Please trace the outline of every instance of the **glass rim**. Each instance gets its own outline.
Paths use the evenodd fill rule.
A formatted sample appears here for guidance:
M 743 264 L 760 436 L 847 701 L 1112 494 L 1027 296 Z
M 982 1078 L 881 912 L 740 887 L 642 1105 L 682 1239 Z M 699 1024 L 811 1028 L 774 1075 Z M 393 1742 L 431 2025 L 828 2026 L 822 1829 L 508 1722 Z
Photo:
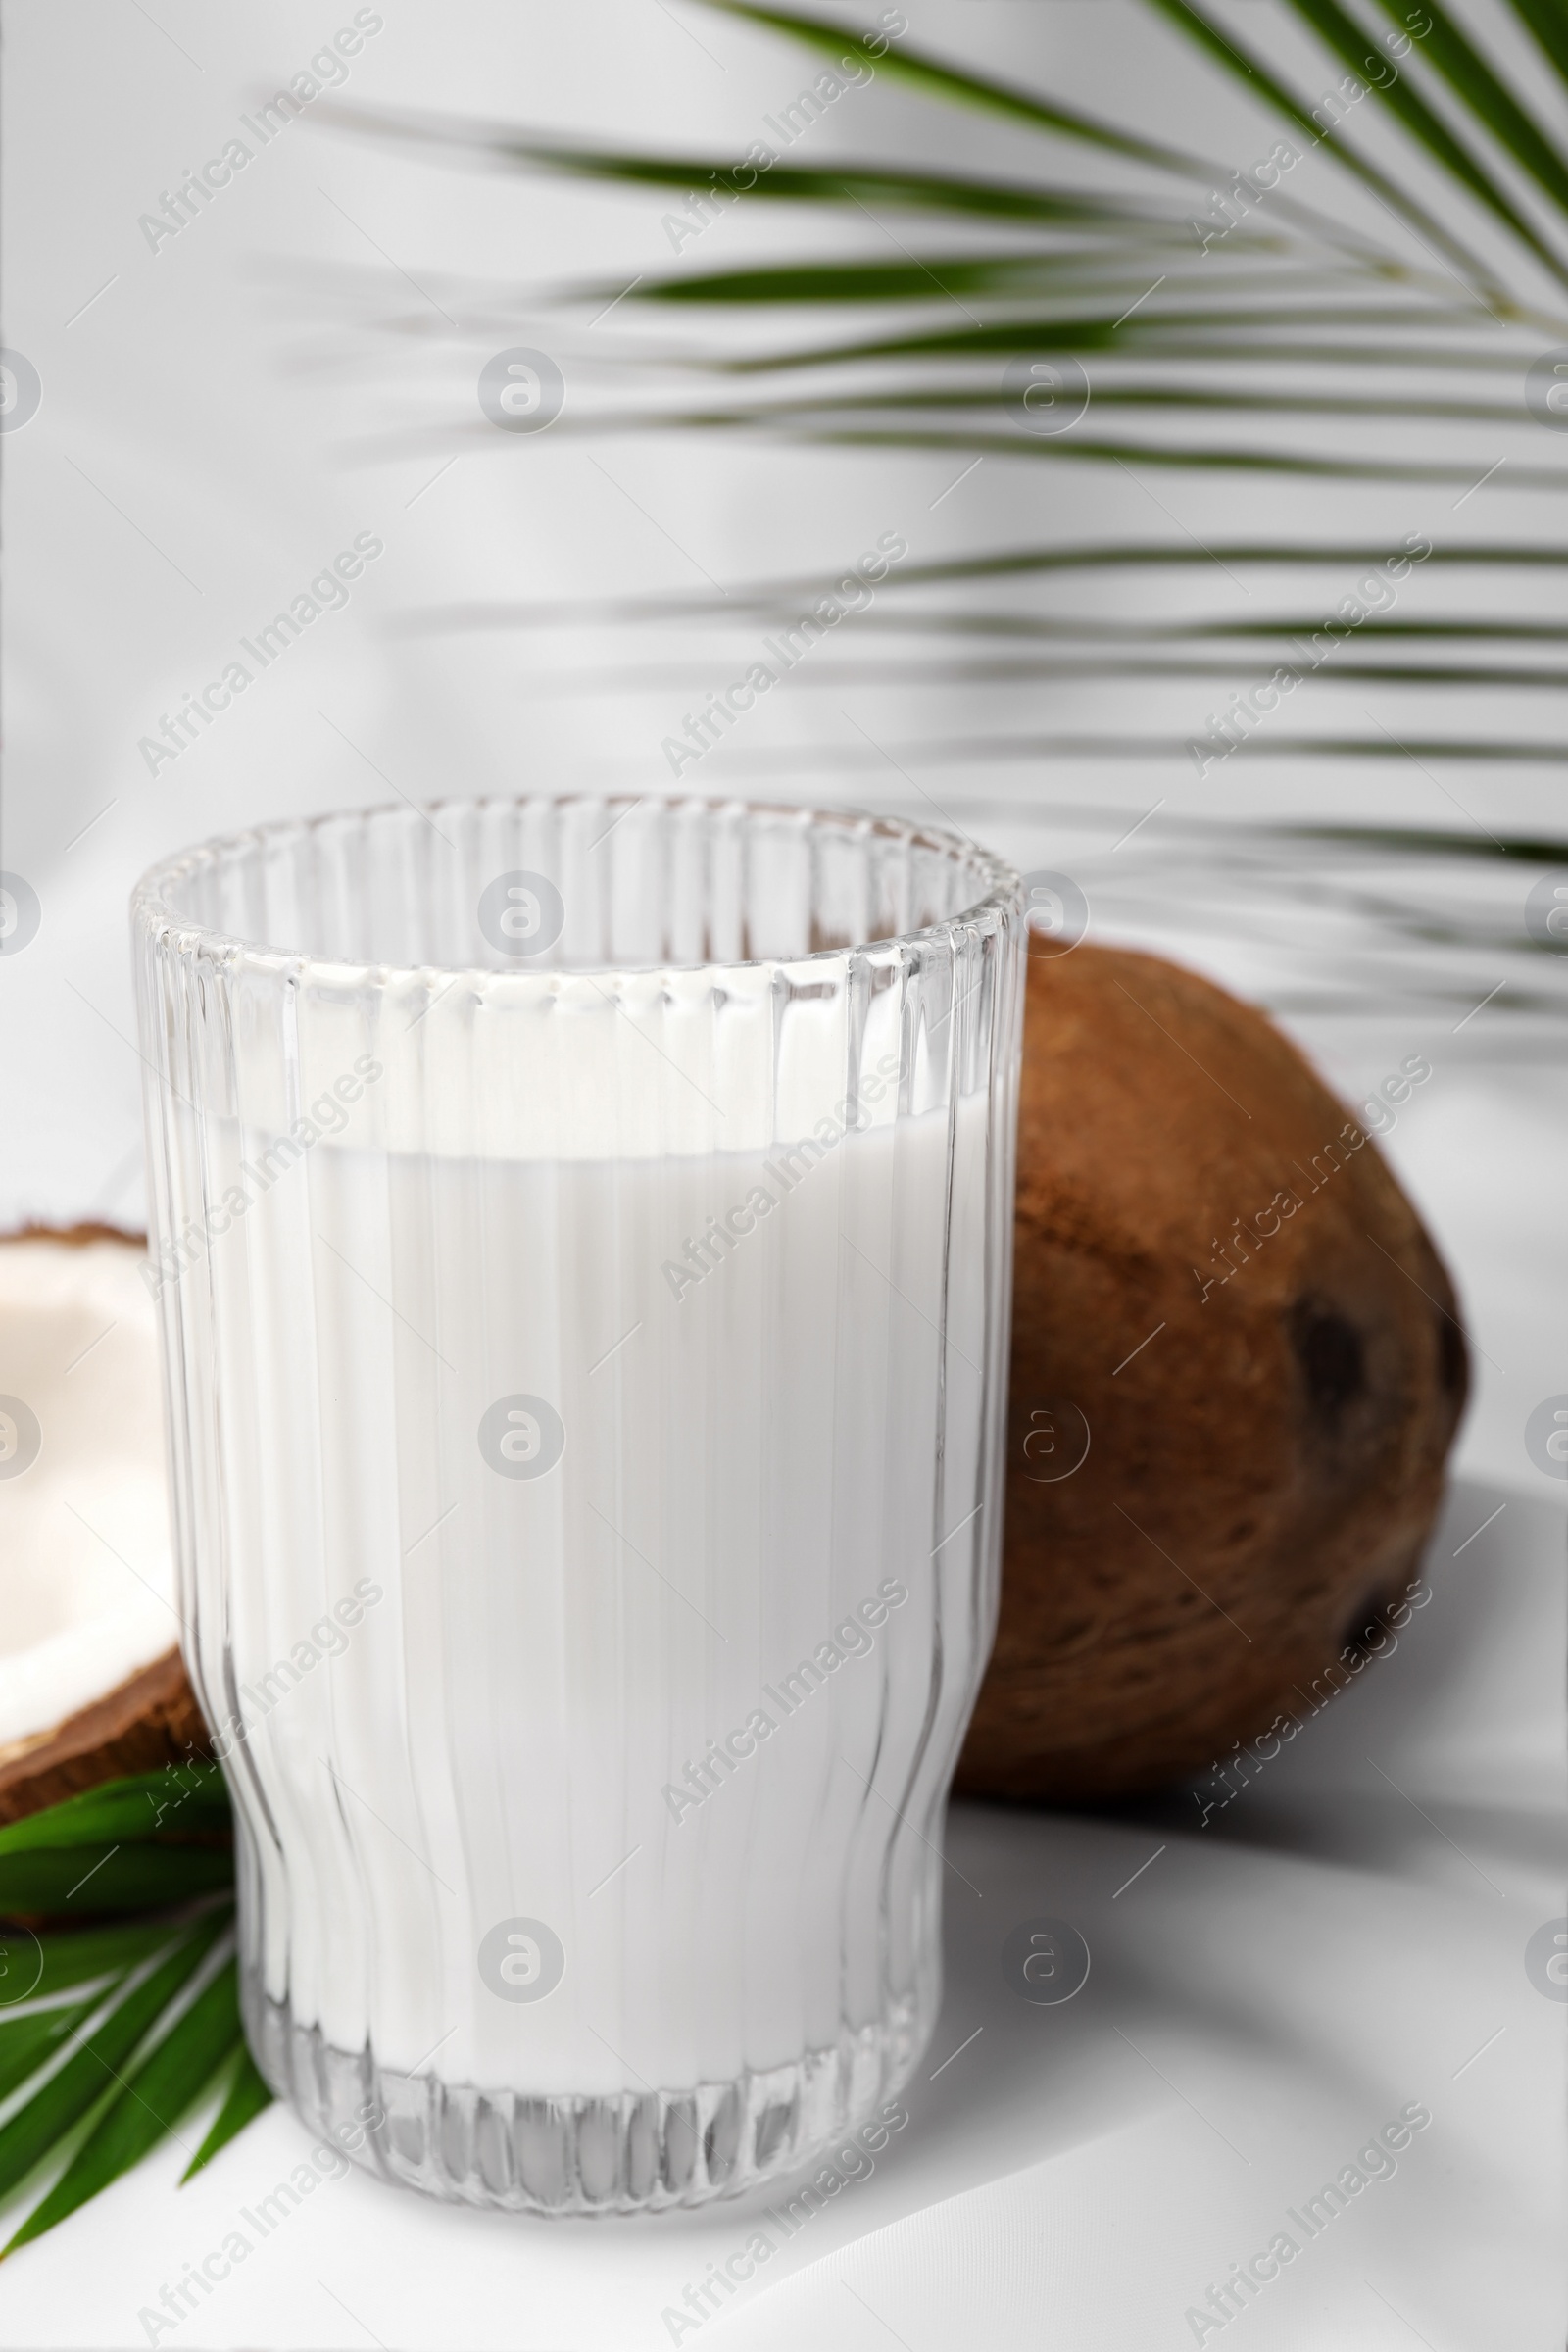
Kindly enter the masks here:
M 256 968 L 374 973 L 386 982 L 437 973 L 445 977 L 552 983 L 636 972 L 714 973 L 797 966 L 878 951 L 893 952 L 959 933 L 989 915 L 1023 914 L 1022 876 L 1013 864 L 956 830 L 873 811 L 722 797 L 562 791 L 512 795 L 454 796 L 403 806 L 383 802 L 272 820 L 201 840 L 156 861 L 139 875 L 128 900 L 131 921 L 152 935 L 176 934 L 180 953 L 213 951 Z M 929 849 L 976 871 L 982 893 L 952 914 L 917 928 L 803 952 L 686 962 L 665 958 L 644 964 L 611 961 L 589 965 L 504 966 L 346 958 L 306 948 L 288 948 L 227 932 L 176 911 L 168 895 L 190 873 L 243 849 L 310 834 L 337 824 L 379 817 L 433 817 L 445 811 L 525 808 L 531 805 L 615 808 L 623 804 L 626 814 L 638 807 L 796 820 L 802 830 L 817 826 Z

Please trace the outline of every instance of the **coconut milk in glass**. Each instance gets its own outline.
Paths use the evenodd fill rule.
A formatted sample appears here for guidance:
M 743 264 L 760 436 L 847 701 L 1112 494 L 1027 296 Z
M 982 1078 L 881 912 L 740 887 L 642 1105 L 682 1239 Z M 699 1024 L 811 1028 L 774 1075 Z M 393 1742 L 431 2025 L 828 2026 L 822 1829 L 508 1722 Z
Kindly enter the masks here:
M 263 2074 L 318 2132 L 376 2116 L 351 2153 L 386 2178 L 477 2205 L 563 2214 L 693 2204 L 794 2169 L 891 2096 L 918 2060 L 940 2000 L 941 1809 L 990 1640 L 995 1607 L 1023 927 L 1015 876 L 962 841 L 885 820 L 728 805 L 536 799 L 383 810 L 271 828 L 190 852 L 143 880 L 134 903 L 180 1588 L 188 1660 L 236 1805 L 246 2030 Z

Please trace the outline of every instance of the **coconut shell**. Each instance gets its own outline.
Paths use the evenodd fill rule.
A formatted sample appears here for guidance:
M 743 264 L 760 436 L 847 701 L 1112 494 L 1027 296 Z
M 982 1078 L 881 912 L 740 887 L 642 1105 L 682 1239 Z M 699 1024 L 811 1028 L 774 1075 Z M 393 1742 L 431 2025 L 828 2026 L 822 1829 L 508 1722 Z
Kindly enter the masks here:
M 1440 1501 L 1445 1459 L 1467 1394 L 1467 1355 L 1452 1285 L 1420 1220 L 1372 1141 L 1273 1023 L 1211 983 L 1158 957 L 1088 946 L 1029 961 L 1021 1098 L 1004 1550 L 999 1635 L 959 1765 L 957 1788 L 974 1795 L 1056 1803 L 1115 1799 L 1204 1770 L 1285 1715 L 1303 1716 L 1321 1701 L 1325 1670 L 1413 1580 Z
M 179 1651 L 174 1648 L 120 1683 L 106 1695 L 52 1730 L 0 1748 L 0 1824 L 21 1818 L 107 1781 L 210 1757 L 209 1734 L 188 1682 Z
M 0 1824 L 18 1819 L 110 1780 L 210 1756 L 210 1738 L 177 1648 L 172 1648 L 53 1728 L 0 1746 Z M 109 1240 L 142 1251 L 146 1236 L 88 1221 L 65 1229 L 33 1224 L 0 1237 L 0 1244 L 47 1240 L 72 1249 Z

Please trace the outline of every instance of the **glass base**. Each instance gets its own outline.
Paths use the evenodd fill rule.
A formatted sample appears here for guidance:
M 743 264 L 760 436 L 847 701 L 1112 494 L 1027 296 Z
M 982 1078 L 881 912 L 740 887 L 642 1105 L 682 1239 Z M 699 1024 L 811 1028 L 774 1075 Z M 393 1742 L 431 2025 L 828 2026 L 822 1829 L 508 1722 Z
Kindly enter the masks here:
M 539 2096 L 448 2083 L 429 2074 L 406 2075 L 377 2064 L 371 2049 L 344 2053 L 247 1981 L 243 2004 L 249 2043 L 263 2076 L 312 2130 L 374 2175 L 444 2200 L 514 2212 L 589 2216 L 700 2205 L 794 2172 L 864 2123 L 907 2080 L 930 2034 L 935 2003 L 920 2017 L 914 1998 L 895 2004 L 880 2024 L 846 2033 L 837 2046 L 809 2052 L 790 2065 L 686 2088 L 597 2096 Z

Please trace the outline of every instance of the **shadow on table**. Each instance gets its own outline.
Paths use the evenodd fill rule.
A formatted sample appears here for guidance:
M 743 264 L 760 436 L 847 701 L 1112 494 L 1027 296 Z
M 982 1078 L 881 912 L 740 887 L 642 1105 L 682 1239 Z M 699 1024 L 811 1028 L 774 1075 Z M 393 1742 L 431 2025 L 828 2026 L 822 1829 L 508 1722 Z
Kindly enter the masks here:
M 1562 1831 L 1544 1776 L 1521 1767 L 1513 1721 L 1550 1716 L 1519 1677 L 1554 1676 L 1562 1644 L 1561 1513 L 1529 1494 L 1465 1483 L 1453 1489 L 1428 1555 L 1432 1601 L 1413 1618 L 1395 1654 L 1376 1661 L 1206 1827 L 1188 1788 L 1102 1812 L 1064 1813 L 958 1802 L 949 1811 L 944 1881 L 946 1993 L 934 2040 L 904 2096 L 910 2121 L 879 2161 L 882 2184 L 843 2198 L 838 2221 L 810 2231 L 815 2255 L 908 2213 L 1084 2144 L 1178 2101 L 1192 2109 L 1196 2138 L 1220 2164 L 1251 2162 L 1223 2126 L 1230 2108 L 1210 2087 L 1218 2067 L 1235 2082 L 1298 2084 L 1332 2110 L 1396 2112 L 1409 2090 L 1387 2063 L 1348 1953 L 1426 1933 L 1428 1909 L 1447 1891 L 1500 1897 L 1495 1872 L 1538 1871 L 1561 1853 Z M 1077 1933 L 1089 1947 L 1089 1977 L 1061 2002 L 1026 1997 L 1010 1936 L 1044 1920 Z M 1423 1779 L 1436 1759 L 1446 1770 L 1437 1792 Z

